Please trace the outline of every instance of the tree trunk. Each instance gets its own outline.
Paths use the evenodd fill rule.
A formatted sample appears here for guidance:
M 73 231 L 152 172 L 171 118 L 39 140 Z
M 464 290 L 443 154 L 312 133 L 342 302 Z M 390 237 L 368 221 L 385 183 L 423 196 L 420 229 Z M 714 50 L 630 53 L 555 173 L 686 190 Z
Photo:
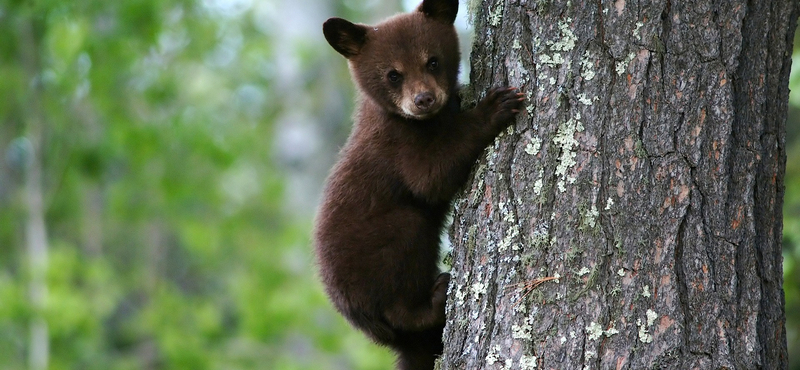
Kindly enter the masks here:
M 474 178 L 456 204 L 451 236 L 454 249 L 453 285 L 450 290 L 442 369 L 779 369 L 787 366 L 783 305 L 781 239 L 786 114 L 793 33 L 798 12 L 796 1 L 597 1 L 517 1 L 489 0 L 473 8 L 476 38 L 472 55 L 472 95 L 480 95 L 493 85 L 515 85 L 528 94 L 527 106 L 514 127 L 499 138 L 476 167 Z
M 30 90 L 26 98 L 25 127 L 29 146 L 26 159 L 24 196 L 27 215 L 25 222 L 25 241 L 28 260 L 29 276 L 28 286 L 31 308 L 29 327 L 28 364 L 30 370 L 43 370 L 49 367 L 49 336 L 48 326 L 44 316 L 48 293 L 46 281 L 46 275 L 48 264 L 48 245 L 45 221 L 45 211 L 43 181 L 44 165 L 42 144 L 44 133 L 44 119 L 41 99 L 42 91 L 40 72 L 40 40 L 35 36 L 34 21 L 29 18 L 24 18 L 18 22 L 19 42 L 21 49 L 21 57 L 28 81 L 30 81 Z

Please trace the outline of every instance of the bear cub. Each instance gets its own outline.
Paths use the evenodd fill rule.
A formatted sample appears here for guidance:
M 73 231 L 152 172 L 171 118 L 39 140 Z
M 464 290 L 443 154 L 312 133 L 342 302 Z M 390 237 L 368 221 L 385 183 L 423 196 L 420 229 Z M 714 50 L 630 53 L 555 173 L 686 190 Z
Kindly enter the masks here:
M 403 370 L 430 370 L 443 347 L 441 338 L 445 322 L 445 304 L 450 274 L 438 272 L 440 235 L 454 195 L 467 181 L 472 166 L 484 149 L 516 116 L 524 97 L 513 88 L 492 88 L 473 110 L 461 110 L 457 87 L 457 77 L 460 59 L 457 35 L 453 24 L 458 10 L 458 0 L 424 0 L 415 12 L 396 15 L 374 26 L 353 23 L 340 18 L 329 18 L 323 25 L 324 36 L 332 47 L 346 58 L 360 95 L 354 128 L 327 180 L 315 227 L 315 251 L 322 281 L 333 305 L 352 324 L 378 343 L 391 347 L 398 355 L 397 367 Z

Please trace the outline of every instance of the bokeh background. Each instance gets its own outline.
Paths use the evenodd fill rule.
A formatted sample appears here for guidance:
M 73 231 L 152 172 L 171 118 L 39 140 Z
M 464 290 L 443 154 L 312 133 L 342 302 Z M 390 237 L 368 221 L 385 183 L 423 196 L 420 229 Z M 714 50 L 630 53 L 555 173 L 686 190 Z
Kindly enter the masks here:
M 416 6 L 417 0 L 70 0 L 0 0 L 0 369 L 41 369 L 44 354 L 47 369 L 390 369 L 393 356 L 368 342 L 331 309 L 316 278 L 310 240 L 314 211 L 324 177 L 349 132 L 354 91 L 344 60 L 325 43 L 320 24 L 331 15 L 369 23 Z M 792 369 L 800 369 L 800 121 L 800 94 L 792 94 L 788 124 L 784 252 L 787 328 Z M 31 194 L 39 195 L 47 239 L 31 244 L 27 237 L 37 224 L 29 202 Z M 458 22 L 466 60 L 470 39 L 464 2 Z M 796 53 L 791 86 L 800 92 L 800 54 Z M 39 170 L 40 187 L 29 181 Z

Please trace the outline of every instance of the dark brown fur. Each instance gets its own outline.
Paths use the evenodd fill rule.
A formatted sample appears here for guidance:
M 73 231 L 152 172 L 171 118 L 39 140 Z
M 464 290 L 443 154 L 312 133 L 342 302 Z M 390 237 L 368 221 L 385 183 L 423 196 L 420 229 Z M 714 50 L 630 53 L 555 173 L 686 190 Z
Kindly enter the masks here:
M 513 88 L 495 88 L 473 109 L 461 112 L 456 85 L 459 57 L 457 36 L 453 25 L 458 5 L 458 0 L 425 0 L 415 12 L 395 16 L 375 26 L 357 25 L 338 18 L 328 19 L 323 28 L 326 38 L 336 51 L 348 58 L 351 71 L 361 93 L 356 125 L 327 182 L 316 223 L 315 244 L 321 277 L 332 303 L 351 323 L 377 342 L 388 346 L 398 353 L 398 368 L 405 370 L 429 370 L 442 350 L 441 336 L 445 321 L 444 308 L 450 274 L 438 272 L 440 234 L 453 196 L 466 181 L 473 163 L 495 136 L 513 120 L 522 99 Z M 391 81 L 390 73 L 401 75 L 399 84 Z

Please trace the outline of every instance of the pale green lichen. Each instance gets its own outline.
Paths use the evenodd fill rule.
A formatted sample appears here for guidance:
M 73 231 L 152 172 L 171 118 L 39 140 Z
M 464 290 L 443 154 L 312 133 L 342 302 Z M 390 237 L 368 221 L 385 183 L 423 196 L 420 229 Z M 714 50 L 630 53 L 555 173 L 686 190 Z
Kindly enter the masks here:
M 638 334 L 639 340 L 644 343 L 651 343 L 653 339 L 652 335 L 648 333 L 648 331 L 646 327 L 642 324 L 641 319 L 637 319 L 637 326 L 639 327 Z
M 592 100 L 585 94 L 587 93 L 581 93 L 577 96 L 579 102 L 585 105 L 590 106 L 592 105 Z
M 585 81 L 590 81 L 595 77 L 596 73 L 593 68 L 594 64 L 590 58 L 590 54 L 588 49 L 584 54 L 580 62 L 581 68 L 581 75 Z
M 548 232 L 549 226 L 546 224 L 541 224 L 535 228 L 531 234 L 530 239 L 531 245 L 533 249 L 538 249 L 546 247 L 549 242 L 549 237 Z M 542 171 L 540 168 L 540 174 Z
M 466 297 L 466 293 L 460 286 L 455 289 L 456 306 L 462 306 L 464 302 L 464 298 Z
M 537 357 L 535 356 L 522 355 L 520 359 L 519 365 L 519 369 L 522 370 L 532 370 L 536 368 L 537 366 Z
M 534 108 L 535 108 L 532 102 L 533 92 L 532 90 L 528 90 L 527 92 L 526 90 L 526 100 L 528 103 L 526 106 L 526 111 L 529 116 L 533 114 Z
M 498 360 L 497 355 L 498 357 L 498 353 L 501 350 L 499 345 L 495 345 L 494 347 L 489 350 L 489 352 L 486 357 L 486 361 L 487 365 L 491 365 L 495 364 Z
M 456 306 L 462 306 L 464 305 L 467 294 L 465 286 L 460 284 L 456 284 L 453 288 L 455 290 Z M 469 281 L 470 275 L 469 269 L 464 272 L 464 281 Z
M 592 321 L 589 326 L 586 327 L 587 332 L 589 341 L 590 340 L 596 340 L 600 338 L 603 334 L 603 330 L 601 325 L 597 323 Z
M 617 62 L 616 67 L 616 71 L 618 75 L 622 75 L 627 70 L 628 66 L 635 56 L 635 53 L 631 52 L 624 60 Z
M 533 191 L 535 195 L 540 196 L 542 196 L 541 195 L 543 191 L 543 169 L 540 169 L 538 175 L 538 176 L 533 185 Z M 536 199 L 541 202 L 542 198 L 540 197 Z
M 486 158 L 487 168 L 491 168 L 495 167 L 499 145 L 500 140 L 499 135 L 494 139 L 493 145 L 489 146 L 486 152 Z
M 649 289 L 649 285 L 646 285 L 643 287 L 642 296 L 646 298 L 650 298 L 651 296 Z
M 637 319 L 637 326 L 639 327 L 638 336 L 640 341 L 644 343 L 651 343 L 654 337 L 648 332 L 648 327 L 652 326 L 655 321 L 657 317 L 657 313 L 649 308 L 646 312 L 646 323 L 642 323 L 641 319 Z
M 597 219 L 599 216 L 599 212 L 597 209 L 595 204 L 592 204 L 591 208 L 585 211 L 583 220 L 585 225 L 590 229 L 594 229 L 596 225 Z
M 613 199 L 610 196 L 607 200 L 606 206 L 605 206 L 604 210 L 610 210 L 614 203 Z
M 498 27 L 502 20 L 502 15 L 504 8 L 504 2 L 502 1 L 498 2 L 494 9 L 490 12 L 489 18 L 490 20 L 490 24 L 494 27 Z
M 559 65 L 563 63 L 564 63 L 564 59 L 562 55 L 559 53 L 554 53 L 552 56 L 545 54 L 540 55 L 540 63 L 542 64 L 551 66 L 551 67 Z
M 479 297 L 481 295 L 485 295 L 487 291 L 487 285 L 481 281 L 477 281 L 471 285 L 470 289 L 475 298 Z
M 516 50 L 521 49 L 521 45 L 518 39 L 516 38 L 515 37 L 512 43 L 512 49 Z
M 498 248 L 498 251 L 502 252 L 506 251 L 509 247 L 515 251 L 519 251 L 519 246 L 515 243 L 513 243 L 514 239 L 519 235 L 519 228 L 516 222 L 516 218 L 513 212 L 508 209 L 505 202 L 500 202 L 498 205 L 503 216 L 503 220 L 507 225 L 511 225 L 508 229 L 507 234 L 501 242 Z
M 657 317 L 657 313 L 651 309 L 649 309 L 646 311 L 647 323 L 647 327 L 652 326 Z
M 530 155 L 536 155 L 539 153 L 541 146 L 541 140 L 537 137 L 532 137 L 529 142 L 526 146 L 524 151 Z
M 534 50 L 541 50 L 542 46 L 542 42 L 540 37 L 536 36 L 533 36 L 532 41 L 532 45 Z M 543 28 L 541 25 L 538 29 L 538 34 L 542 34 Z
M 538 153 L 539 149 L 539 148 L 534 146 L 532 143 L 528 143 L 525 148 L 525 152 L 529 154 L 530 155 L 535 155 Z
M 617 273 L 620 277 L 624 277 L 625 276 L 625 272 L 623 268 L 620 268 L 617 272 Z
M 587 274 L 591 272 L 591 271 L 588 267 L 584 266 L 578 271 L 576 273 L 577 276 L 582 276 Z
M 512 333 L 512 338 L 526 340 L 530 341 L 532 338 L 532 329 L 531 322 L 530 318 L 523 318 L 523 323 L 520 325 L 513 324 L 511 329 Z
M 546 83 L 549 78 L 544 72 L 537 74 L 537 78 L 540 82 L 536 84 L 538 92 L 544 92 L 547 85 Z
M 621 285 L 617 282 L 614 286 L 609 293 L 612 297 L 616 297 L 621 291 Z
M 575 149 L 579 143 L 574 137 L 576 133 L 583 131 L 583 126 L 580 120 L 580 116 L 578 113 L 575 118 L 571 118 L 559 126 L 556 135 L 552 140 L 561 150 L 561 154 L 559 158 L 559 162 L 555 172 L 560 178 L 557 184 L 560 192 L 566 192 L 565 180 L 570 183 L 574 183 L 576 178 L 567 176 L 567 171 L 577 163 L 575 159 L 577 155 Z
M 571 18 L 568 18 L 563 21 L 559 22 L 558 26 L 560 31 L 561 37 L 556 41 L 548 41 L 547 43 L 551 50 L 556 51 L 570 51 L 574 48 L 576 44 L 577 38 L 571 29 L 569 24 L 572 22 Z
M 547 74 L 545 73 L 538 73 L 537 75 L 537 79 L 541 81 L 542 81 L 548 78 Z
M 565 60 L 561 52 L 568 52 L 574 49 L 576 44 L 577 38 L 570 27 L 571 19 L 567 18 L 565 21 L 559 22 L 560 37 L 555 41 L 546 41 L 546 45 L 548 46 L 550 51 L 554 52 L 552 55 L 542 54 L 538 57 L 541 64 L 553 67 L 563 64 Z M 538 40 L 534 40 L 535 46 L 539 44 Z
M 516 224 L 512 224 L 509 229 L 509 231 L 501 242 L 500 246 L 498 248 L 498 252 L 504 252 L 510 247 L 514 251 L 519 251 L 519 246 L 515 243 L 512 244 L 513 240 L 519 235 L 519 228 Z
M 612 326 L 610 329 L 604 331 L 604 335 L 607 337 L 610 337 L 614 335 L 619 333 L 619 332 L 616 328 Z
M 641 40 L 641 34 L 639 33 L 640 29 L 643 25 L 643 23 L 641 22 L 637 22 L 635 25 L 635 27 L 632 33 L 634 37 Z

